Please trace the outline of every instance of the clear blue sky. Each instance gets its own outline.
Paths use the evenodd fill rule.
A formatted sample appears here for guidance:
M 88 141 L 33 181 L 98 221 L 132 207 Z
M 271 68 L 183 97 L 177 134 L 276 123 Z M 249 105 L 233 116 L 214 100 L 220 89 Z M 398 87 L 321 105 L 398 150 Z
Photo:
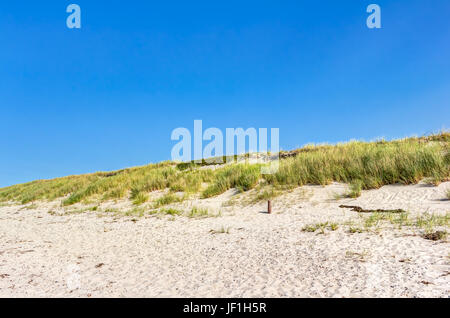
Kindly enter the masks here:
M 354 138 L 369 140 L 378 137 L 392 138 L 433 132 L 450 126 L 450 0 L 298 1 L 114 1 L 53 1 L 7 1 L 0 4 L 0 135 L 0 186 L 53 177 L 115 169 L 170 159 L 172 130 L 177 127 L 192 128 L 194 119 L 202 119 L 204 127 L 257 127 L 280 127 L 280 144 L 283 149 L 291 149 L 309 142 L 335 142 Z M 71 30 L 66 27 L 66 5 L 78 3 L 82 10 L 82 30 Z M 366 28 L 366 6 L 371 3 L 380 4 L 382 11 L 382 30 Z

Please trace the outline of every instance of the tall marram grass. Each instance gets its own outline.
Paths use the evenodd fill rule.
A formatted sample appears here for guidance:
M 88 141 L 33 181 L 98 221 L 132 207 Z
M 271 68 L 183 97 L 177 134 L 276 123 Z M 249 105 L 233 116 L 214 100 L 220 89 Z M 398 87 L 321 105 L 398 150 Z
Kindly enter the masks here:
M 214 180 L 203 192 L 203 197 L 206 198 L 214 196 L 222 193 L 232 188 L 236 188 L 242 191 L 246 191 L 251 189 L 256 186 L 258 182 L 261 177 L 260 171 L 262 166 L 258 164 L 251 165 L 247 164 L 238 164 L 236 165 L 232 165 L 219 169 L 215 173 Z
M 98 173 L 47 180 L 41 180 L 0 189 L 0 201 L 12 201 L 24 203 L 40 200 L 51 200 L 64 197 L 63 204 L 69 205 L 90 200 L 103 201 L 113 199 L 130 198 L 138 204 L 144 201 L 148 192 L 167 189 L 172 192 L 201 193 L 202 197 L 206 198 L 218 195 L 232 188 L 244 191 L 252 189 L 262 181 L 268 184 L 293 187 L 309 184 L 326 185 L 333 181 L 356 184 L 362 189 L 371 189 L 394 183 L 412 184 L 427 178 L 434 184 L 450 179 L 450 133 L 446 132 L 440 134 L 417 138 L 410 138 L 392 141 L 362 142 L 356 141 L 334 145 L 307 146 L 295 151 L 295 156 L 281 160 L 279 171 L 271 175 L 261 175 L 261 165 L 236 163 L 225 165 L 214 170 L 199 164 L 166 162 L 105 173 Z
M 369 189 L 378 188 L 384 185 L 397 183 L 414 184 L 425 178 L 432 178 L 435 183 L 447 179 L 450 174 L 450 167 L 449 140 L 442 142 L 423 142 L 419 139 L 412 138 L 403 140 L 390 142 L 382 141 L 369 143 L 361 142 L 352 142 L 330 146 L 315 146 L 305 147 L 296 157 L 286 159 L 281 162 L 279 171 L 273 175 L 264 176 L 270 184 L 287 184 L 301 186 L 307 184 L 315 184 L 326 185 L 333 181 L 348 183 L 356 182 L 360 183 L 363 189 Z

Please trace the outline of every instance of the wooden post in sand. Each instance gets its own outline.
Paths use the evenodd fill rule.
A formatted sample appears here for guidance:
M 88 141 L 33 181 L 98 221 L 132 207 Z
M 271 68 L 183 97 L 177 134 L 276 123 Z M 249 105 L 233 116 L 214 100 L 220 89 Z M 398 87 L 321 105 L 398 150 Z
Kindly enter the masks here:
M 268 202 L 268 214 L 271 214 L 272 212 L 272 205 L 270 199 Z

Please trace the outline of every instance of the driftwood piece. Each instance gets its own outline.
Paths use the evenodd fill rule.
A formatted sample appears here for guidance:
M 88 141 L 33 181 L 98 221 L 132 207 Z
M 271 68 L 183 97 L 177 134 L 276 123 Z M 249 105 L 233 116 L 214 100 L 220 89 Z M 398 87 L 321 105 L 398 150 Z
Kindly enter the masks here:
M 402 213 L 406 212 L 405 210 L 401 209 L 386 209 L 388 210 L 382 209 L 364 209 L 358 206 L 346 205 L 341 205 L 338 207 L 343 208 L 348 208 L 352 210 L 353 211 L 361 213 Z

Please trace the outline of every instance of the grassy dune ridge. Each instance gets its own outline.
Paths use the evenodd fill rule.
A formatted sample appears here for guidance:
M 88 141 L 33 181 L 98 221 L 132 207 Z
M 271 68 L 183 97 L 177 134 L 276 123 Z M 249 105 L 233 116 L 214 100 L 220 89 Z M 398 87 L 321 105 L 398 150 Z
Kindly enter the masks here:
M 205 198 L 218 195 L 231 188 L 247 191 L 261 184 L 265 184 L 274 188 L 294 187 L 309 184 L 325 185 L 334 181 L 348 183 L 359 189 L 372 189 L 394 183 L 413 184 L 427 178 L 434 184 L 450 179 L 450 131 L 434 135 L 389 141 L 382 140 L 373 142 L 352 141 L 335 145 L 309 145 L 295 151 L 292 156 L 281 160 L 279 171 L 272 175 L 261 175 L 261 164 L 233 163 L 214 169 L 207 169 L 208 163 L 183 163 L 179 164 L 169 161 L 110 172 L 104 172 L 59 178 L 50 180 L 40 180 L 8 187 L 0 189 L 0 202 L 12 201 L 24 204 L 38 200 L 52 200 L 65 197 L 63 204 L 68 205 L 89 200 L 104 201 L 114 199 L 129 198 L 138 202 L 145 202 L 148 193 L 157 190 L 168 189 L 172 192 L 199 193 Z

